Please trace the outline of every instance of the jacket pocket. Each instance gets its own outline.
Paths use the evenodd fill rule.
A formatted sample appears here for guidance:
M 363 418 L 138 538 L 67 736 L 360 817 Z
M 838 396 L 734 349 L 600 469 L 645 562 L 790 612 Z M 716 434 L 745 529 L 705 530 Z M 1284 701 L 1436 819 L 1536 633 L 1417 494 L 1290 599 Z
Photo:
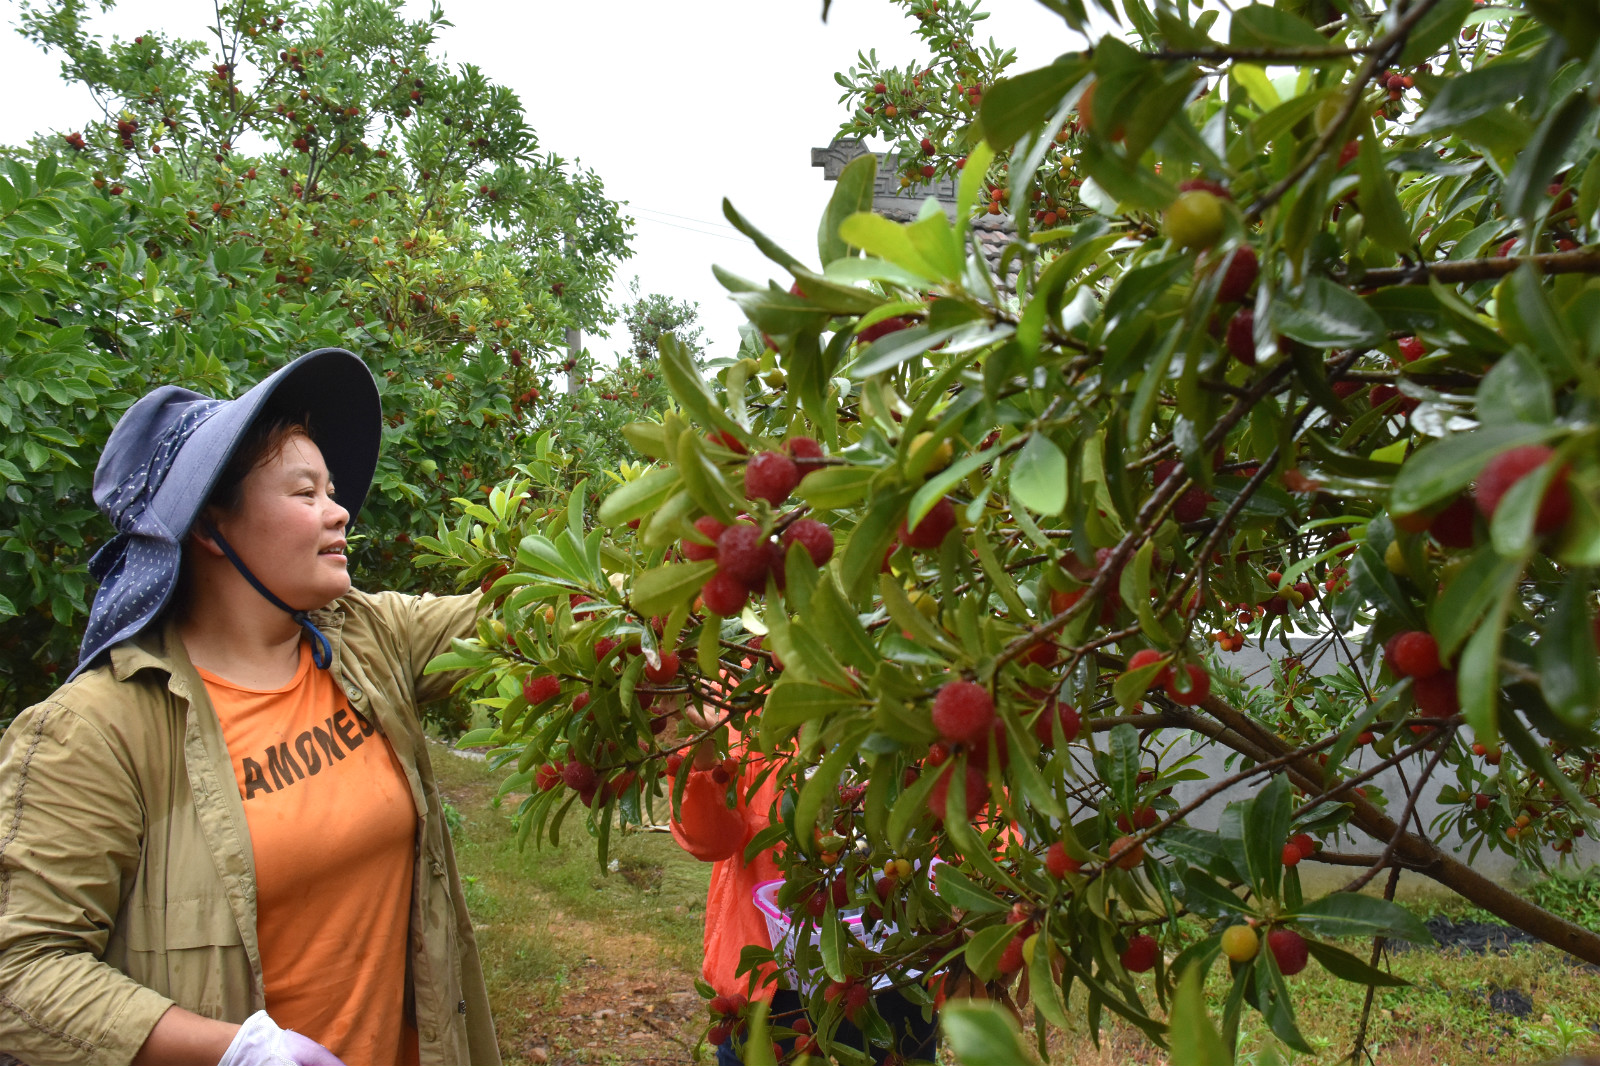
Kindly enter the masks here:
M 130 907 L 127 917 L 127 944 L 131 951 L 162 952 L 204 947 L 244 945 L 231 909 L 225 897 L 218 896 L 170 900 L 163 906 Z

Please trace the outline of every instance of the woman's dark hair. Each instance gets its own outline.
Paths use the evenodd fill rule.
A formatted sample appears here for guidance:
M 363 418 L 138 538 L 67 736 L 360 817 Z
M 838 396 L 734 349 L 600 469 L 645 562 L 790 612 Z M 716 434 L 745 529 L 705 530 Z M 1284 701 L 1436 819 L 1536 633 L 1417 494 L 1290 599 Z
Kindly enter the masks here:
M 279 451 L 286 440 L 295 435 L 304 435 L 317 444 L 317 438 L 310 424 L 309 416 L 303 413 L 262 414 L 249 428 L 241 439 L 229 461 L 219 475 L 202 509 L 213 508 L 232 513 L 242 506 L 243 481 L 255 468 Z

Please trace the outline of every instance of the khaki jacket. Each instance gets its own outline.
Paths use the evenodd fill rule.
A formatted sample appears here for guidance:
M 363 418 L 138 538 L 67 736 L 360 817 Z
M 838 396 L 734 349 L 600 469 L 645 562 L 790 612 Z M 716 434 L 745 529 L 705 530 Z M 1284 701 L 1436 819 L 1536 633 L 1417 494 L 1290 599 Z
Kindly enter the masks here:
M 256 882 L 245 814 L 217 716 L 171 624 L 114 647 L 109 664 L 87 671 L 20 715 L 0 740 L 0 1049 L 33 1066 L 61 1063 L 128 1064 L 165 1010 L 174 1003 L 211 1018 L 240 1022 L 265 1005 L 256 931 Z M 418 814 L 407 980 L 419 1032 L 421 1064 L 498 1065 L 499 1055 L 479 960 L 417 706 L 447 693 L 453 677 L 422 674 L 429 660 L 472 629 L 478 595 L 442 597 L 352 593 L 312 616 L 333 645 L 332 677 L 359 711 L 387 737 L 408 778 Z M 351 950 L 357 950 L 363 930 L 350 929 Z

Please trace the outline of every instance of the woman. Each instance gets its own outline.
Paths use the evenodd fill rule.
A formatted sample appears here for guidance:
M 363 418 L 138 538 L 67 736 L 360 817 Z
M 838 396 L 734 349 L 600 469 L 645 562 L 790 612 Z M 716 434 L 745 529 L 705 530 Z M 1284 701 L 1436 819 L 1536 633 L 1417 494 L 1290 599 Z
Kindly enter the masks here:
M 448 692 L 451 677 L 422 673 L 430 659 L 473 628 L 477 595 L 439 598 L 353 592 L 344 555 L 346 531 L 366 496 L 377 460 L 381 408 L 371 372 L 350 352 L 325 348 L 293 361 L 232 402 L 168 385 L 145 396 L 118 421 L 95 473 L 94 496 L 118 532 L 90 565 L 100 582 L 74 675 L 53 695 L 16 718 L 0 745 L 0 1049 L 28 1063 L 298 1064 L 499 1063 L 486 993 L 417 707 Z
M 741 736 L 729 752 L 740 762 L 733 808 L 725 800 L 729 775 L 717 748 L 725 733 L 717 715 L 690 704 L 683 715 L 695 728 L 712 733 L 695 747 L 683 794 L 669 824 L 677 843 L 698 860 L 713 863 L 707 898 L 702 976 L 719 996 L 744 1004 L 747 996 L 767 1000 L 773 1025 L 794 1028 L 797 1020 L 812 1024 L 799 991 L 778 987 L 778 973 L 768 964 L 755 975 L 739 975 L 739 960 L 746 945 L 772 949 L 766 921 L 753 903 L 755 886 L 783 876 L 770 848 L 756 853 L 747 863 L 743 852 L 750 841 L 769 826 L 778 798 L 773 774 L 764 774 L 764 759 L 748 755 Z M 873 1003 L 894 1037 L 894 1048 L 871 1046 L 854 1023 L 842 1019 L 833 1036 L 838 1044 L 868 1051 L 874 1063 L 934 1060 L 937 1050 L 937 1021 L 923 1018 L 921 1008 L 896 991 L 876 993 Z M 743 1061 L 743 1035 L 735 1032 L 717 1047 L 717 1066 L 736 1066 Z M 793 1038 L 778 1042 L 785 1055 L 793 1049 Z

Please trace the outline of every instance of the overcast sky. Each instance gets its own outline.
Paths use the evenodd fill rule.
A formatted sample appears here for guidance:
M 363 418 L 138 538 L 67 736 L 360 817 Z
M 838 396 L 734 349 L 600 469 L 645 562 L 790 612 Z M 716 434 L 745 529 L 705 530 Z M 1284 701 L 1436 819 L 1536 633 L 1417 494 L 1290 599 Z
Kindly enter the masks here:
M 881 61 L 898 65 L 926 58 L 900 9 L 886 0 L 834 0 L 828 24 L 820 21 L 820 0 L 616 0 L 552 3 L 547 0 L 443 0 L 444 15 L 455 25 L 442 31 L 439 46 L 451 61 L 473 63 L 518 94 L 544 148 L 593 168 L 636 220 L 635 253 L 620 269 L 616 294 L 622 299 L 635 273 L 643 289 L 697 302 L 712 354 L 732 354 L 740 315 L 710 271 L 713 263 L 759 281 L 780 272 L 724 221 L 720 208 L 725 195 L 758 226 L 804 261 L 814 260 L 816 224 L 832 187 L 810 163 L 810 148 L 827 144 L 845 115 L 832 74 L 853 64 L 857 51 L 876 47 Z M 71 130 L 96 114 L 85 91 L 69 86 L 59 77 L 59 58 L 47 56 L 13 31 L 0 34 L 0 91 L 10 105 L 0 111 L 0 143 L 19 143 L 38 130 Z M 982 32 L 1018 52 L 1018 71 L 1040 65 L 1083 43 L 1033 0 L 990 0 Z M 210 0 L 125 0 L 90 24 L 97 33 L 128 38 L 149 29 L 210 41 L 204 28 L 213 15 Z M 607 361 L 625 345 L 625 330 L 622 339 L 585 338 L 591 351 Z M 17 23 L 18 0 L 0 0 L 8 27 Z M 408 0 L 409 13 L 424 13 L 427 3 Z

